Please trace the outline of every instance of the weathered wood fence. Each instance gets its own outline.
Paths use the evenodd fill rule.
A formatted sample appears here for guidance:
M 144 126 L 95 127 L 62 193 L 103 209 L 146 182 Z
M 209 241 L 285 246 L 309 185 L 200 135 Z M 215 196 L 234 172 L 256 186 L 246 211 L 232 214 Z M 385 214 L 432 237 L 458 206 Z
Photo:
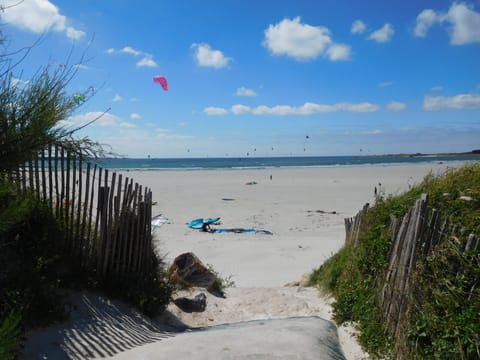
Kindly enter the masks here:
M 414 271 L 419 262 L 425 262 L 439 244 L 445 241 L 465 237 L 466 241 L 458 241 L 454 244 L 460 252 L 478 250 L 480 241 L 474 233 L 466 234 L 458 226 L 449 224 L 449 219 L 438 210 L 429 207 L 427 194 L 423 194 L 403 218 L 392 217 L 390 225 L 391 233 L 391 240 L 389 264 L 383 278 L 378 280 L 382 286 L 378 295 L 381 303 L 386 330 L 394 340 L 397 353 L 404 344 L 406 332 L 406 321 L 408 301 L 413 296 L 413 277 Z M 355 247 L 359 241 L 359 236 L 364 229 L 365 217 L 369 210 L 368 203 L 355 217 L 345 219 L 346 237 L 346 242 Z
M 123 179 L 122 175 L 83 161 L 73 154 L 58 146 L 51 146 L 9 176 L 17 185 L 19 191 L 33 191 L 38 198 L 44 200 L 50 207 L 53 215 L 58 219 L 65 229 L 64 250 L 84 268 L 95 271 L 100 278 L 131 273 L 143 273 L 151 270 L 153 253 L 152 248 L 151 221 L 152 193 L 147 187 L 143 187 L 127 177 Z

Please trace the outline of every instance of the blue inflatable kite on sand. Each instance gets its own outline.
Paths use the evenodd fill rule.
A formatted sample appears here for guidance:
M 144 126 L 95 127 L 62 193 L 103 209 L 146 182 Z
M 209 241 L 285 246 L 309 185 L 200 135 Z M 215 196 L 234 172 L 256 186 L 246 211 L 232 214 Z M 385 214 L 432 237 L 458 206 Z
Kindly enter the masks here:
M 216 228 L 218 229 L 211 228 L 211 225 L 215 225 L 219 223 L 220 217 L 216 217 L 214 218 L 201 218 L 192 220 L 187 223 L 188 227 L 201 230 L 205 232 L 214 233 L 235 233 L 264 234 L 272 235 L 272 232 L 265 230 L 248 229 L 240 228 L 230 228 L 226 229 L 222 228 Z
M 195 229 L 201 229 L 209 226 L 210 225 L 215 224 L 221 219 L 218 217 L 214 218 L 201 218 L 193 220 L 192 220 L 187 223 L 188 227 Z

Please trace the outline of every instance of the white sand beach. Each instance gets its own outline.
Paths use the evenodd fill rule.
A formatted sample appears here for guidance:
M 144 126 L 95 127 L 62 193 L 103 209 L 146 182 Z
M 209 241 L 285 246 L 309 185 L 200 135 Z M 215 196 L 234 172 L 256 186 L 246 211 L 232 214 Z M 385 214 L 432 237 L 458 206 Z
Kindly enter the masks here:
M 201 313 L 183 313 L 173 303 L 169 307 L 169 313 L 188 326 L 199 327 L 255 320 L 300 317 L 331 319 L 330 299 L 321 295 L 316 288 L 284 287 L 288 283 L 300 280 L 304 274 L 311 272 L 342 247 L 344 240 L 344 218 L 354 216 L 365 204 L 374 202 L 374 189 L 387 194 L 397 194 L 423 179 L 429 172 L 440 173 L 461 163 L 424 163 L 418 164 L 308 168 L 287 168 L 240 170 L 131 171 L 121 173 L 152 189 L 154 202 L 153 215 L 160 215 L 169 220 L 154 231 L 159 252 L 168 264 L 181 253 L 193 252 L 206 264 L 210 265 L 224 277 L 231 277 L 236 286 L 227 290 L 225 300 L 208 294 L 206 311 Z M 141 359 L 160 359 L 162 354 L 181 354 L 180 358 L 208 358 L 218 342 L 217 331 L 210 338 L 208 333 L 200 335 L 187 332 L 174 337 L 131 348 L 127 351 L 112 352 L 110 358 Z M 273 234 L 225 233 L 208 233 L 188 228 L 186 224 L 190 220 L 204 217 L 220 217 L 221 223 L 214 228 L 238 228 L 268 230 Z M 338 340 L 346 359 L 362 359 L 367 357 L 352 335 L 353 327 L 343 326 L 338 330 Z M 256 342 L 252 347 L 240 345 L 243 337 L 225 333 L 223 338 L 235 342 L 226 345 L 219 350 L 232 349 L 230 355 L 224 358 L 250 358 L 262 343 Z M 277 324 L 269 330 L 261 329 L 263 336 L 276 338 L 277 342 L 268 342 L 273 355 L 264 358 L 275 358 L 275 346 L 291 337 L 291 333 L 282 337 L 279 333 Z M 310 358 L 318 358 L 318 349 L 312 346 Z M 324 326 L 313 320 L 304 326 Z M 277 357 L 295 358 L 281 351 Z M 304 339 L 314 343 L 319 339 Z M 31 354 L 36 350 L 27 347 Z M 268 348 L 262 348 L 264 356 Z
M 425 163 L 421 164 L 308 168 L 288 168 L 241 170 L 177 171 L 132 171 L 123 173 L 139 183 L 152 189 L 155 205 L 152 211 L 154 215 L 161 214 L 170 221 L 155 232 L 161 254 L 165 255 L 168 262 L 183 252 L 193 252 L 205 263 L 210 264 L 224 276 L 231 276 L 237 287 L 281 286 L 299 279 L 304 274 L 317 267 L 340 248 L 344 241 L 344 218 L 353 216 L 367 203 L 374 203 L 374 187 L 388 194 L 400 193 L 432 171 L 437 174 L 453 164 Z M 220 217 L 221 224 L 217 228 L 249 228 L 272 231 L 273 235 L 224 233 L 216 234 L 206 233 L 188 228 L 185 224 L 190 220 L 205 217 Z M 246 185 L 251 182 L 257 183 L 253 185 Z

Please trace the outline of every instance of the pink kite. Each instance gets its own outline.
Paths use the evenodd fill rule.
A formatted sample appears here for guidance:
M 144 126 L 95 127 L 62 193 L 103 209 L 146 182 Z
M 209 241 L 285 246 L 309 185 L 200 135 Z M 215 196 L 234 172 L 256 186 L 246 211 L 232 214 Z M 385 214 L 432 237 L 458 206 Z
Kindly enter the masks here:
M 169 90 L 168 89 L 168 83 L 165 77 L 163 76 L 154 76 L 153 79 L 154 82 L 160 84 L 165 91 Z

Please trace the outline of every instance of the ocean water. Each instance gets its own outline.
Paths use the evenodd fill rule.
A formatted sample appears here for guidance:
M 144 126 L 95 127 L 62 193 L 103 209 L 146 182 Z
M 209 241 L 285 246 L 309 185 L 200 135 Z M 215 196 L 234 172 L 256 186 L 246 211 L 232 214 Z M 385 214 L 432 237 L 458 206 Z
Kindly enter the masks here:
M 340 166 L 363 165 L 400 164 L 410 163 L 470 161 L 475 162 L 480 161 L 480 155 L 435 155 L 413 156 L 323 156 L 301 157 L 238 157 L 208 158 L 135 158 L 102 159 L 95 162 L 101 167 L 114 170 L 205 170 L 228 169 L 261 169 L 291 167 L 327 167 Z

